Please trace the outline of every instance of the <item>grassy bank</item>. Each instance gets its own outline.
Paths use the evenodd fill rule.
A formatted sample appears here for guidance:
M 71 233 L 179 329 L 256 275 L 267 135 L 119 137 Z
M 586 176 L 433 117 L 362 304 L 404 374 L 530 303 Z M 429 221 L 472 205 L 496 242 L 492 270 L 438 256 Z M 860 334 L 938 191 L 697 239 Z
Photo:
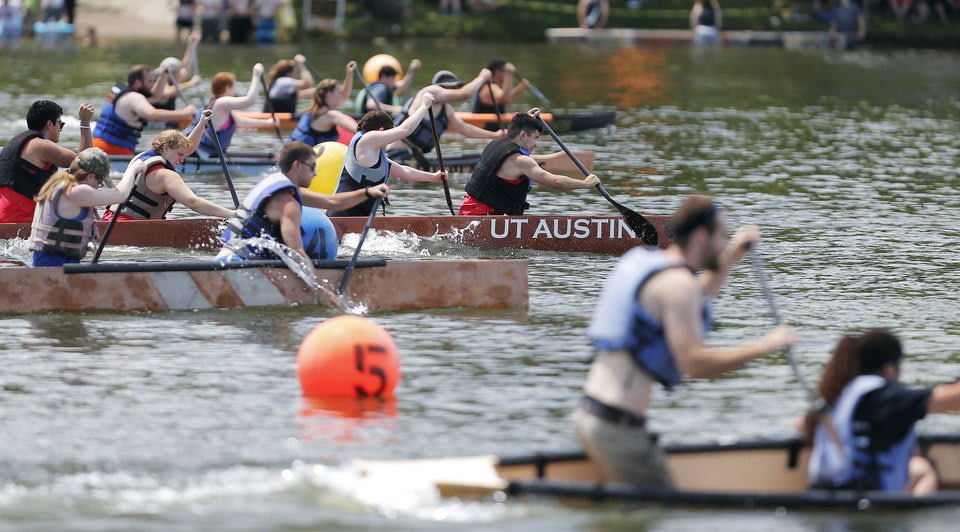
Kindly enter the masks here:
M 501 7 L 494 11 L 479 13 L 470 11 L 465 5 L 462 15 L 439 14 L 437 1 L 415 0 L 375 0 L 368 2 L 348 2 L 344 30 L 337 37 L 364 39 L 380 36 L 440 37 L 476 39 L 506 39 L 516 41 L 543 41 L 547 27 L 576 27 L 576 0 L 497 0 Z M 811 2 L 786 0 L 722 0 L 723 28 L 730 30 L 757 30 L 822 31 L 828 29 L 827 14 L 815 11 Z M 931 19 L 923 23 L 907 22 L 899 25 L 879 3 L 872 6 L 868 22 L 868 43 L 875 45 L 946 48 L 960 48 L 960 19 L 954 14 L 947 25 Z M 640 8 L 630 8 L 625 1 L 611 0 L 611 10 L 608 27 L 680 29 L 687 28 L 691 0 L 645 0 Z

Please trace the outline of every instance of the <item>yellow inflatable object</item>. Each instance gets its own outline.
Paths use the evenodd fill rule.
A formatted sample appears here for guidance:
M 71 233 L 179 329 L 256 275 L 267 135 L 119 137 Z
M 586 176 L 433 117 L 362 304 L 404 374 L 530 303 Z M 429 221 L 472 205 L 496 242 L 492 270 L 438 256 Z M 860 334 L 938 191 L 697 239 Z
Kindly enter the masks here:
M 362 69 L 362 76 L 367 83 L 371 83 L 378 80 L 379 70 L 385 66 L 392 66 L 398 72 L 397 79 L 402 79 L 403 73 L 400 62 L 394 57 L 388 54 L 377 54 L 367 60 Z
M 308 188 L 309 190 L 321 193 L 332 195 L 335 191 L 339 178 L 345 156 L 347 152 L 347 146 L 339 142 L 334 141 L 330 141 L 316 145 L 313 150 L 317 153 L 317 160 L 315 168 L 316 174 Z

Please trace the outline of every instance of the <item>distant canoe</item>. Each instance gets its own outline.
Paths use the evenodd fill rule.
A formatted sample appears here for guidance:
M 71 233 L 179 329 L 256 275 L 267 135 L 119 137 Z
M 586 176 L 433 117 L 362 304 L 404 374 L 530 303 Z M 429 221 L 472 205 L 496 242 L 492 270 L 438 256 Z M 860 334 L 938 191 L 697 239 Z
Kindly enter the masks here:
M 457 116 L 467 122 L 480 127 L 487 123 L 492 123 L 496 121 L 496 114 L 478 114 L 466 112 L 456 112 Z M 294 115 L 290 113 L 275 113 L 276 118 L 280 121 L 280 130 L 291 131 L 296 128 L 300 115 Z M 253 111 L 234 111 L 239 116 L 261 119 L 271 117 L 270 113 L 257 112 Z M 193 118 L 186 118 L 179 121 L 180 129 L 185 129 L 191 122 Z M 550 122 L 555 118 L 549 113 L 542 113 L 541 116 L 545 121 Z M 266 125 L 255 128 L 266 131 L 273 131 L 273 126 Z M 512 117 L 513 113 L 505 113 L 501 116 L 507 121 Z
M 570 132 L 609 127 L 614 123 L 616 115 L 616 111 L 602 112 L 567 114 L 552 113 L 551 129 L 560 132 Z M 485 129 L 494 131 L 500 128 L 496 115 L 491 113 L 457 113 L 464 121 Z M 507 113 L 501 116 L 506 125 L 512 117 L 514 113 Z
M 468 246 L 488 248 L 506 248 L 566 252 L 583 252 L 619 255 L 642 243 L 620 215 L 518 216 L 376 216 L 371 228 L 381 231 L 416 234 L 421 237 L 433 237 Z M 108 244 L 144 247 L 172 247 L 176 248 L 217 249 L 221 248 L 220 235 L 223 230 L 223 220 L 208 218 L 127 221 L 116 224 L 110 235 Z M 367 217 L 332 217 L 340 239 L 347 233 L 360 233 Z M 0 239 L 29 237 L 30 223 L 17 224 L 0 224 Z M 656 215 L 646 217 L 657 228 L 660 245 L 664 248 L 671 241 L 663 229 L 670 216 Z M 107 222 L 98 222 L 101 235 L 105 229 Z
M 0 314 L 88 310 L 151 311 L 289 305 L 329 304 L 329 295 L 314 291 L 279 261 L 254 261 L 221 263 L 210 260 L 201 262 L 72 264 L 63 267 L 19 268 L 0 268 Z M 353 273 L 345 295 L 350 302 L 363 305 L 371 311 L 458 307 L 487 308 L 524 307 L 528 305 L 527 261 L 521 260 L 445 260 L 385 261 L 381 259 L 365 259 Z M 317 276 L 326 286 L 335 287 L 341 282 L 347 260 L 317 261 Z
M 353 463 L 361 474 L 388 475 L 433 483 L 444 497 L 487 497 L 497 492 L 515 496 L 550 496 L 579 505 L 608 502 L 705 509 L 729 508 L 840 509 L 857 511 L 891 509 L 905 509 L 960 505 L 960 436 L 920 436 L 917 449 L 931 459 L 937 471 L 942 490 L 933 496 L 917 497 L 901 492 L 807 490 L 807 463 L 810 450 L 798 439 L 744 442 L 730 444 L 666 445 L 667 465 L 675 484 L 675 489 L 638 487 L 619 484 L 603 484 L 598 469 L 581 451 L 509 457 L 484 456 L 382 461 L 358 460 Z

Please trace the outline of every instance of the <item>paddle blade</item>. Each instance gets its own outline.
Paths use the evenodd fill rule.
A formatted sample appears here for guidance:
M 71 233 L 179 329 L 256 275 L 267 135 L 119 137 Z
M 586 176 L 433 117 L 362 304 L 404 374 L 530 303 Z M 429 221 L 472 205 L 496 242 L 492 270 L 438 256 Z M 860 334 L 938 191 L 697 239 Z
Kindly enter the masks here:
M 626 222 L 642 241 L 649 246 L 657 246 L 659 241 L 658 232 L 651 222 L 638 213 L 620 204 L 608 196 L 607 198 L 617 209 L 623 216 Z

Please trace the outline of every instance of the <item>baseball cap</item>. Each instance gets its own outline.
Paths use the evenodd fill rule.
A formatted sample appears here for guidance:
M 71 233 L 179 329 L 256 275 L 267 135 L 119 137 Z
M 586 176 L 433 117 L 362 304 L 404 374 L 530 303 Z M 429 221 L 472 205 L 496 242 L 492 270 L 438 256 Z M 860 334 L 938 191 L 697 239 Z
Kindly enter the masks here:
M 439 70 L 434 76 L 431 83 L 446 88 L 459 88 L 465 84 L 459 80 L 455 74 L 448 70 Z
M 160 75 L 161 69 L 164 65 L 168 66 L 171 73 L 175 73 L 182 68 L 182 61 L 174 57 L 167 57 L 161 61 L 160 66 L 153 71 L 155 77 Z
M 94 174 L 99 178 L 106 182 L 109 175 L 111 165 L 109 157 L 104 150 L 96 147 L 84 149 L 77 157 L 78 166 L 83 170 Z

